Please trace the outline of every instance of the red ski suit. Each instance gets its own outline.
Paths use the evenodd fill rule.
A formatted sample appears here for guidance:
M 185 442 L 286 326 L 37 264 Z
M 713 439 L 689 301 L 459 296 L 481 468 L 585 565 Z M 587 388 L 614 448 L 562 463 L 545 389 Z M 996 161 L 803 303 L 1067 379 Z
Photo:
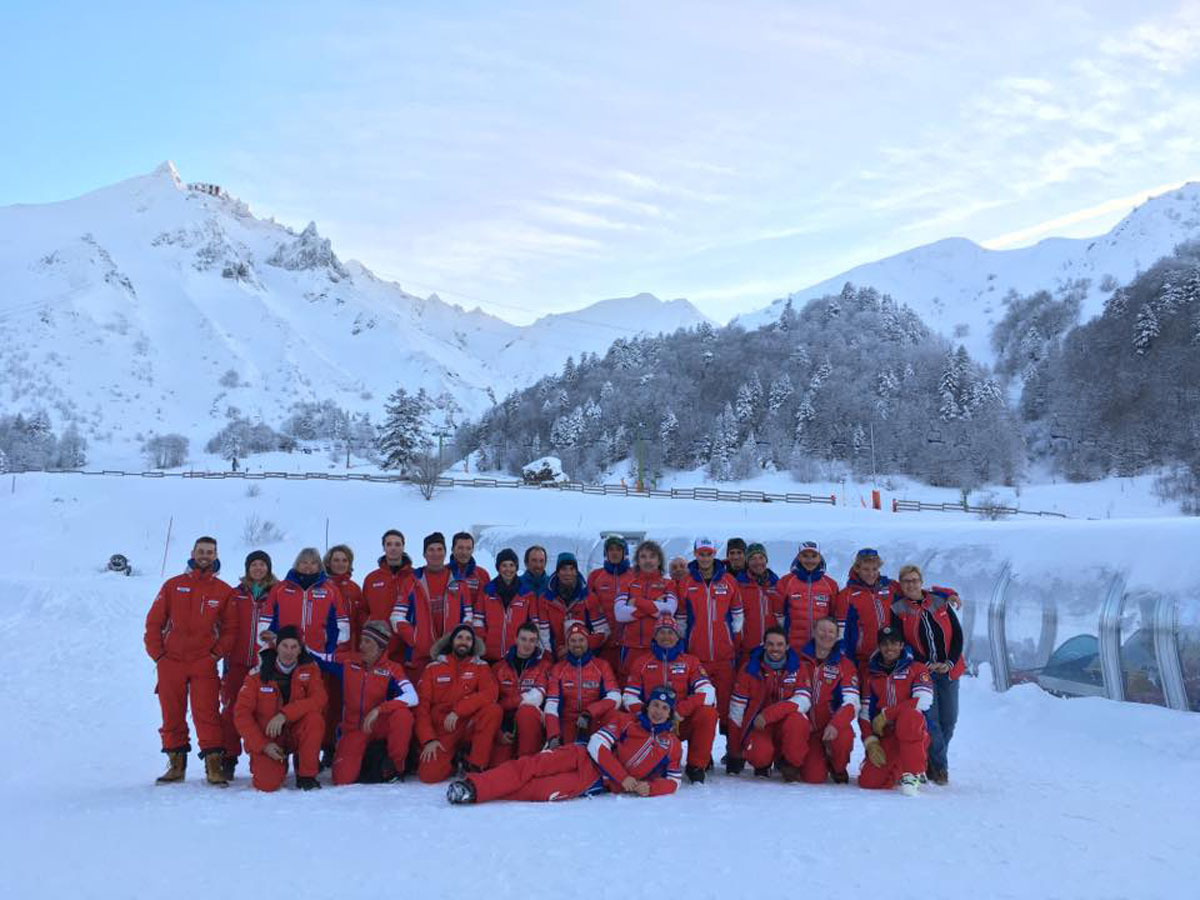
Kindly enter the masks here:
M 769 767 L 773 762 L 782 759 L 794 766 L 801 766 L 807 753 L 811 724 L 807 716 L 811 703 L 808 671 L 796 653 L 789 648 L 781 669 L 773 669 L 763 660 L 764 649 L 760 647 L 751 652 L 746 663 L 739 673 L 730 704 L 729 718 L 728 753 L 732 758 L 744 758 L 757 768 Z M 765 728 L 755 726 L 755 718 L 761 714 L 765 721 Z
M 588 646 L 593 653 L 604 655 L 601 651 L 608 643 L 610 632 L 610 622 L 597 596 L 589 592 L 581 579 L 577 579 L 574 591 L 565 602 L 560 595 L 560 584 L 556 573 L 549 579 L 547 589 L 539 596 L 539 627 L 542 647 L 555 661 L 566 655 L 566 628 L 569 623 L 577 621 L 583 624 L 588 633 Z
M 500 580 L 498 576 L 486 584 L 478 594 L 478 605 L 474 606 L 473 613 L 475 629 L 484 639 L 486 660 L 492 664 L 502 658 L 515 643 L 517 630 L 526 620 L 538 624 L 540 604 L 535 594 L 526 590 L 522 581 L 514 576 L 516 592 L 506 607 L 498 591 Z
M 262 665 L 248 675 L 239 693 L 235 707 L 235 722 L 249 756 L 253 786 L 260 791 L 275 791 L 282 785 L 287 769 L 287 762 L 275 761 L 263 751 L 269 743 L 275 743 L 287 754 L 295 753 L 297 757 L 296 775 L 316 778 L 319 768 L 319 754 L 324 731 L 323 712 L 328 704 L 321 671 L 309 652 L 303 651 L 291 676 L 288 698 L 284 697 L 279 684 L 272 676 L 276 666 L 275 651 L 267 650 L 262 652 Z M 287 723 L 281 733 L 273 739 L 266 736 L 265 727 L 280 712 L 286 717 Z
M 491 758 L 491 765 L 495 766 L 516 756 L 521 757 L 540 751 L 545 743 L 545 731 L 542 706 L 546 698 L 550 673 L 553 665 L 549 656 L 539 648 L 524 664 L 519 673 L 517 668 L 519 663 L 515 646 L 504 657 L 493 665 L 493 672 L 499 687 L 499 701 L 503 716 Z M 504 735 L 511 735 L 511 741 L 504 740 Z
M 405 603 L 412 589 L 413 571 L 410 557 L 405 553 L 400 564 L 394 571 L 388 564 L 385 556 L 381 556 L 378 561 L 380 567 L 370 573 L 362 580 L 362 592 L 365 615 L 364 621 L 377 620 L 389 620 L 395 632 L 397 610 Z M 403 647 L 397 634 L 388 650 L 388 656 L 393 659 L 403 659 Z
M 328 578 L 338 590 L 349 618 L 350 632 L 347 648 L 351 650 L 357 650 L 362 627 L 369 619 L 369 611 L 361 589 L 349 574 L 339 575 L 329 574 Z
M 591 718 L 589 733 L 593 733 L 611 720 L 617 713 L 621 698 L 618 682 L 607 661 L 594 657 L 589 650 L 579 657 L 574 657 L 569 654 L 553 666 L 549 676 L 545 715 L 547 738 L 560 738 L 562 743 L 570 743 L 588 736 L 579 732 L 577 721 L 580 716 L 585 714 Z
M 681 747 L 668 722 L 658 726 L 651 725 L 643 714 L 635 718 L 612 723 L 596 732 L 586 745 L 572 744 L 512 761 L 486 772 L 467 776 L 476 790 L 476 803 L 502 799 L 540 802 L 560 800 L 607 791 L 618 793 L 623 791 L 621 783 L 628 776 L 648 783 L 650 797 L 672 794 L 679 786 L 682 774 L 680 768 Z
M 878 651 L 870 658 L 859 721 L 864 743 L 874 738 L 872 724 L 874 717 L 883 711 L 887 720 L 883 737 L 879 738 L 887 757 L 884 766 L 876 766 L 865 757 L 859 774 L 859 785 L 864 788 L 883 789 L 895 786 L 903 773 L 918 775 L 926 771 L 928 738 L 924 713 L 933 703 L 933 684 L 925 664 L 915 661 L 909 648 L 905 647 L 901 656 L 890 670 L 885 668 Z
M 744 618 L 744 622 L 739 641 L 739 659 L 744 661 L 750 651 L 762 644 L 766 628 L 778 624 L 782 618 L 782 603 L 778 590 L 779 577 L 768 568 L 764 574 L 764 582 L 760 584 L 746 568 L 735 576 L 741 596 Z
M 186 715 L 189 697 L 201 752 L 221 749 L 223 745 L 219 700 L 220 689 L 216 661 L 230 653 L 236 638 L 235 608 L 229 602 L 231 587 L 215 576 L 220 564 L 204 571 L 196 570 L 189 560 L 188 571 L 165 581 L 146 615 L 144 645 L 157 670 L 156 692 L 159 698 L 162 716 L 161 738 L 163 751 L 190 749 Z
M 640 712 L 650 691 L 660 685 L 670 685 L 677 696 L 676 715 L 681 719 L 678 731 L 680 739 L 688 742 L 687 765 L 704 769 L 709 764 L 718 723 L 716 691 L 699 659 L 693 655 L 682 651 L 682 642 L 667 650 L 656 644 L 651 649 L 651 653 L 640 660 L 631 673 L 623 692 L 624 705 L 629 712 L 635 714 Z
M 350 635 L 350 623 L 349 614 L 339 591 L 324 573 L 318 573 L 307 588 L 301 586 L 300 579 L 305 578 L 290 570 L 287 577 L 272 588 L 268 596 L 267 607 L 271 616 L 270 630 L 277 633 L 279 628 L 291 625 L 299 629 L 305 649 L 325 668 L 338 648 L 347 646 Z
M 649 654 L 658 617 L 663 614 L 675 614 L 678 607 L 675 581 L 660 573 L 632 572 L 624 590 L 615 600 L 613 614 L 618 625 L 619 661 L 619 672 L 626 678 L 642 658 Z
M 452 579 L 460 584 L 466 595 L 465 601 L 472 610 L 476 609 L 481 604 L 483 588 L 492 579 L 487 571 L 476 564 L 472 556 L 466 565 L 460 567 L 452 556 L 447 563 L 447 567 L 450 571 Z
M 808 676 L 811 706 L 808 715 L 811 726 L 807 751 L 801 770 L 801 777 L 806 782 L 816 784 L 823 783 L 831 772 L 846 773 L 854 741 L 854 722 L 860 707 L 860 695 L 858 669 L 850 657 L 844 653 L 840 644 L 836 644 L 823 661 L 816 660 L 814 643 L 810 641 L 801 655 L 802 665 Z M 836 737 L 828 742 L 824 740 L 824 731 L 830 724 L 838 731 Z
M 898 585 L 890 579 L 881 575 L 873 586 L 865 584 L 852 570 L 846 585 L 838 595 L 834 614 L 842 628 L 843 642 L 846 651 L 856 662 L 860 669 L 860 677 L 865 677 L 866 664 L 876 649 L 876 639 L 879 629 L 892 622 L 891 606 L 898 594 Z
M 469 744 L 468 763 L 480 769 L 488 765 L 502 714 L 498 703 L 499 689 L 491 670 L 481 657 L 484 649 L 482 639 L 476 636 L 473 656 L 463 659 L 456 658 L 449 646 L 448 632 L 432 647 L 435 657 L 424 669 L 418 690 L 419 700 L 416 718 L 416 733 L 422 747 L 432 741 L 439 741 L 443 747 L 430 760 L 420 760 L 418 771 L 419 780 L 428 783 L 440 782 L 451 775 L 456 752 L 460 745 Z M 452 712 L 457 720 L 449 729 L 445 721 Z
M 333 655 L 340 649 L 345 651 L 350 649 L 350 615 L 341 594 L 326 574 L 318 573 L 307 588 L 301 585 L 305 578 L 290 570 L 287 577 L 272 588 L 266 604 L 271 615 L 270 631 L 277 632 L 280 627 L 291 625 L 300 629 L 302 643 L 322 670 L 328 707 L 323 714 L 326 732 L 323 738 L 323 747 L 334 748 L 336 723 L 341 712 L 340 683 L 332 668 Z
M 234 718 L 234 709 L 238 693 L 248 673 L 258 665 L 260 645 L 259 634 L 269 628 L 269 613 L 267 607 L 267 593 L 276 580 L 268 575 L 268 581 L 259 589 L 261 594 L 256 598 L 248 581 L 244 578 L 232 592 L 229 601 L 233 608 L 236 622 L 236 632 L 232 650 L 225 658 L 220 686 L 221 716 L 225 756 L 236 761 L 241 751 L 241 744 Z
M 474 620 L 469 591 L 466 584 L 455 579 L 452 573 L 442 570 L 447 579 L 445 591 L 434 592 L 426 567 L 414 570 L 409 592 L 401 597 L 389 618 L 403 648 L 401 656 L 410 679 L 418 684 L 424 669 L 434 654 L 433 646 L 460 623 L 472 624 Z
M 358 652 L 346 654 L 344 659 L 335 665 L 340 677 L 342 704 L 337 745 L 332 770 L 333 783 L 348 784 L 358 780 L 368 744 L 376 740 L 386 740 L 388 756 L 399 773 L 404 771 L 414 723 L 413 709 L 419 704 L 416 690 L 406 676 L 402 665 L 384 657 L 369 667 Z M 364 719 L 374 709 L 380 710 L 369 731 L 364 730 Z
M 705 583 L 694 560 L 688 565 L 689 574 L 679 586 L 679 601 L 685 625 L 685 642 L 687 651 L 700 659 L 717 691 L 719 713 L 723 721 L 727 719 L 735 672 L 737 645 L 744 623 L 741 592 L 735 579 L 728 573 L 720 560 L 715 560 L 712 580 Z
M 600 567 L 588 573 L 586 585 L 588 599 L 599 606 L 610 632 L 600 646 L 599 653 L 615 671 L 623 671 L 621 659 L 622 634 L 625 627 L 615 616 L 614 607 L 618 597 L 626 593 L 636 574 L 627 559 L 615 565 L 606 560 Z
M 821 618 L 835 614 L 835 606 L 839 590 L 836 581 L 825 574 L 825 562 L 823 557 L 815 570 L 808 572 L 802 567 L 797 556 L 789 573 L 780 578 L 776 587 L 781 599 L 782 623 L 788 634 L 789 647 L 799 653 L 812 637 L 813 624 Z

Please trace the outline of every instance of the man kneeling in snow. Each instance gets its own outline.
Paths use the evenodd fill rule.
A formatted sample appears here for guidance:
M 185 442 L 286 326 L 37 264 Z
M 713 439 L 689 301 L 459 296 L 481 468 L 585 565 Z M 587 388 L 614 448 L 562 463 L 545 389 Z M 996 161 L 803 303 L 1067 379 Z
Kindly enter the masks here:
M 413 710 L 418 706 L 418 697 L 401 664 L 387 659 L 386 652 L 394 635 L 388 620 L 370 620 L 363 625 L 358 654 L 345 654 L 342 661 L 333 663 L 334 670 L 340 675 L 342 691 L 340 733 L 332 768 L 333 783 L 343 785 L 359 781 L 370 782 L 402 780 L 414 724 Z M 386 743 L 386 758 L 364 764 L 370 745 Z M 378 759 L 378 754 L 369 754 L 374 759 Z
M 876 652 L 871 656 L 867 669 L 867 681 L 863 688 L 864 702 L 860 711 L 860 723 L 867 755 L 859 774 L 859 786 L 865 788 L 886 789 L 898 785 L 904 794 L 915 797 L 919 790 L 919 776 L 926 768 L 929 738 L 923 713 L 933 704 L 933 684 L 926 664 L 915 661 L 900 629 L 889 625 L 879 630 Z
M 573 744 L 519 759 L 451 783 L 447 792 L 448 801 L 455 804 L 484 802 L 501 799 L 532 801 L 562 800 L 605 791 L 643 796 L 657 796 L 675 792 L 681 780 L 681 744 L 672 729 L 676 698 L 673 688 L 661 684 L 651 690 L 646 706 L 637 717 L 607 725 L 592 735 L 587 745 Z
M 252 783 L 260 791 L 276 791 L 282 784 L 286 775 L 288 754 L 296 753 L 296 785 L 303 790 L 318 788 L 317 778 L 327 696 L 318 664 L 301 643 L 299 629 L 289 624 L 277 630 L 274 650 L 264 650 L 261 655 L 261 665 L 249 674 L 239 692 L 235 708 L 234 720 L 250 759 Z

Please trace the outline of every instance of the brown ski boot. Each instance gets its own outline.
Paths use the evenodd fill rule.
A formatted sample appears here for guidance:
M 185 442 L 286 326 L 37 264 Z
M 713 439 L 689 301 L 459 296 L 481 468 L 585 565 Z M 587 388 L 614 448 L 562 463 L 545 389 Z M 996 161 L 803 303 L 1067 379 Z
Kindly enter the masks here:
M 186 772 L 188 750 L 184 748 L 164 751 L 168 757 L 168 769 L 156 779 L 156 783 L 161 784 L 180 782 L 184 781 Z
M 222 749 L 214 749 L 204 753 L 207 783 L 222 787 L 227 787 L 229 782 L 225 772 L 223 763 L 224 753 Z
M 798 782 L 802 780 L 801 769 L 788 763 L 780 763 L 779 767 L 782 775 L 785 782 L 790 783 Z

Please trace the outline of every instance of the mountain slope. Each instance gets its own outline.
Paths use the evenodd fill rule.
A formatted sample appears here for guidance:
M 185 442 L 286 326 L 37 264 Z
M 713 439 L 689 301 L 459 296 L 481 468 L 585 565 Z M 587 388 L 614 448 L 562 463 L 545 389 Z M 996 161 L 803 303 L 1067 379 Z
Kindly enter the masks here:
M 1029 247 L 1010 250 L 990 250 L 963 238 L 946 239 L 855 268 L 789 295 L 796 307 L 815 297 L 839 292 L 846 281 L 872 287 L 911 307 L 930 326 L 965 345 L 973 357 L 988 361 L 994 356 L 990 346 L 991 327 L 1004 315 L 1003 299 L 1011 289 L 1023 295 L 1040 290 L 1057 292 L 1084 278 L 1089 282 L 1080 313 L 1083 322 L 1099 313 L 1113 285 L 1127 283 L 1183 241 L 1200 237 L 1200 183 L 1191 182 L 1174 191 L 1151 198 L 1131 212 L 1106 235 L 1084 239 L 1049 238 Z M 749 329 L 777 319 L 786 300 L 780 299 L 769 306 L 735 319 Z
M 370 411 L 378 420 L 385 396 L 398 385 L 451 398 L 464 415 L 478 415 L 500 396 L 562 366 L 567 355 L 603 351 L 617 337 L 699 323 L 704 317 L 686 302 L 663 303 L 648 295 L 603 304 L 522 328 L 485 313 L 411 295 L 355 262 L 341 262 L 313 223 L 300 232 L 254 217 L 244 203 L 205 185 L 185 185 L 169 162 L 155 171 L 62 203 L 0 208 L 0 270 L 5 276 L 0 322 L 11 339 L 0 344 L 1 412 L 44 406 L 58 419 L 78 419 L 93 444 L 137 444 L 142 433 L 178 431 L 201 443 L 219 428 L 230 406 L 275 425 L 296 400 L 332 399 L 351 411 Z

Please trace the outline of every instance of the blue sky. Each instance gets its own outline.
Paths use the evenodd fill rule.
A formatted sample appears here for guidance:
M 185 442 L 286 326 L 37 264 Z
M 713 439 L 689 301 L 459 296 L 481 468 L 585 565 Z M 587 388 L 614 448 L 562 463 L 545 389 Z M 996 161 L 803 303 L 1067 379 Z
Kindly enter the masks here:
M 0 39 L 5 129 L 0 204 L 59 200 L 145 171 L 171 158 L 185 179 L 220 182 L 253 208 L 300 228 L 313 219 L 343 258 L 355 258 L 412 291 L 484 308 L 515 321 L 641 291 L 689 299 L 720 320 L 867 261 L 951 235 L 997 247 L 1018 246 L 1052 234 L 1079 236 L 1105 231 L 1144 196 L 1200 176 L 1200 2 L 976 4 L 694 2 L 518 3 L 5 4 Z

